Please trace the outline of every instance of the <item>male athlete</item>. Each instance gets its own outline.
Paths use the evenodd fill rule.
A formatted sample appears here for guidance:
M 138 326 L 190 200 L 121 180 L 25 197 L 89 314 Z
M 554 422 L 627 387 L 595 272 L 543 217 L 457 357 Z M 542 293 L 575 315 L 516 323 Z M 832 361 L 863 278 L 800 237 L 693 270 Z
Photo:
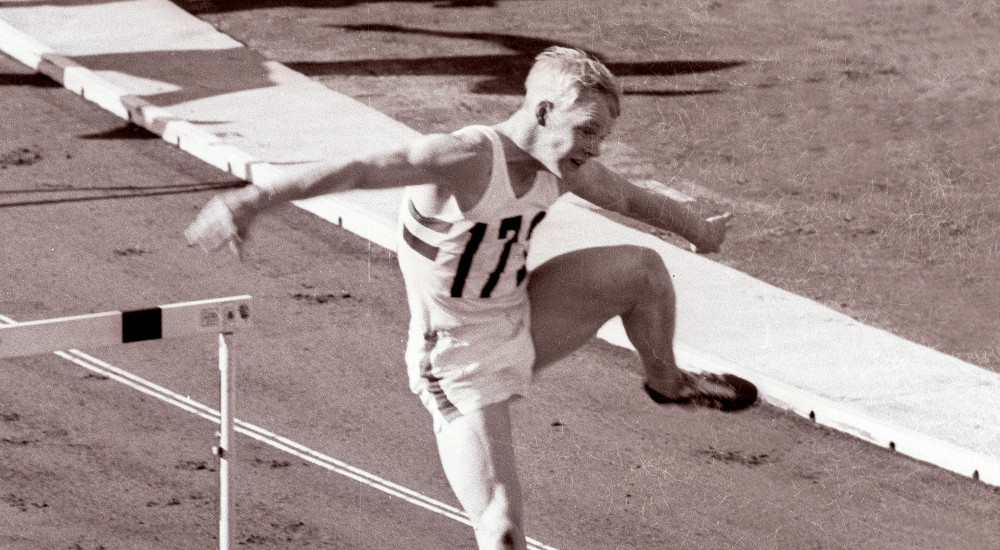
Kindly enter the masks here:
M 681 235 L 699 251 L 711 252 L 719 249 L 727 229 L 728 215 L 703 219 L 668 197 L 639 188 L 594 160 L 619 115 L 620 87 L 606 67 L 577 50 L 554 46 L 539 55 L 526 80 L 526 97 L 519 111 L 496 126 L 471 126 L 452 133 L 423 136 L 397 150 L 319 164 L 279 181 L 258 183 L 212 198 L 186 232 L 189 241 L 211 251 L 228 244 L 235 251 L 256 213 L 281 202 L 351 189 L 405 187 L 398 256 L 408 295 L 411 317 L 406 359 L 411 387 L 431 413 L 442 464 L 453 490 L 471 519 L 480 549 L 526 549 L 522 523 L 522 495 L 515 467 L 509 407 L 512 398 L 526 394 L 533 375 L 581 346 L 610 318 L 620 315 L 645 368 L 645 391 L 658 403 L 694 403 L 730 411 L 753 405 L 757 395 L 752 384 L 732 376 L 691 375 L 678 369 L 673 352 L 675 300 L 669 274 L 657 252 L 634 245 L 584 249 L 558 256 L 527 272 L 525 261 L 532 234 L 557 196 L 570 192 L 601 206 Z

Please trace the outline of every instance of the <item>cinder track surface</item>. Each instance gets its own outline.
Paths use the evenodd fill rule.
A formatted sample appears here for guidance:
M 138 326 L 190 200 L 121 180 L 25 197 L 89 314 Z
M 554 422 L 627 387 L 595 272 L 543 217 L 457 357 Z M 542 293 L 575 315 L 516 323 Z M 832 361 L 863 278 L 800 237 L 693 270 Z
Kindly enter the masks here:
M 182 244 L 181 231 L 209 195 L 191 189 L 236 183 L 147 134 L 122 127 L 118 120 L 4 59 L 0 150 L 6 167 L 0 170 L 0 234 L 5 235 L 2 314 L 25 320 L 243 293 L 254 294 L 256 329 L 234 339 L 238 417 L 435 498 L 453 503 L 435 458 L 426 415 L 406 389 L 401 354 L 406 315 L 401 283 L 393 257 L 294 208 L 281 209 L 261 219 L 245 261 L 207 256 Z M 875 448 L 764 406 L 738 415 L 655 407 L 641 392 L 631 356 L 593 343 L 543 375 L 533 394 L 517 407 L 516 434 L 528 498 L 529 535 L 560 548 L 988 548 L 1000 519 L 997 491 Z M 3 361 L 0 376 L 0 548 L 209 548 L 215 545 L 215 475 L 211 448 L 215 426 L 53 356 Z M 240 546 L 254 548 L 473 548 L 469 528 L 241 437 L 237 440 L 234 531 Z M 214 343 L 195 339 L 91 351 L 96 356 L 185 395 L 215 406 Z M 183 193 L 127 198 L 114 197 L 172 190 Z

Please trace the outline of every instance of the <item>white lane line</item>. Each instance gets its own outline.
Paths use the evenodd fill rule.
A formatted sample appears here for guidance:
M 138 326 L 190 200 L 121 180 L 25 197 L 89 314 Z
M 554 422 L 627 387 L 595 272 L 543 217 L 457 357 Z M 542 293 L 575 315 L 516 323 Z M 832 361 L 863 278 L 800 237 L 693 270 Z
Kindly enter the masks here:
M 234 430 L 297 457 L 401 499 L 464 524 L 471 525 L 467 515 L 459 509 L 387 480 L 300 444 L 255 425 L 236 419 L 234 423 Z M 89 370 L 114 380 L 215 423 L 220 424 L 219 412 L 186 396 L 179 394 L 78 350 L 56 351 L 56 355 Z M 533 550 L 557 550 L 534 539 L 528 538 L 528 549 Z M 0 314 L 0 320 L 5 324 L 16 323 L 13 319 Z

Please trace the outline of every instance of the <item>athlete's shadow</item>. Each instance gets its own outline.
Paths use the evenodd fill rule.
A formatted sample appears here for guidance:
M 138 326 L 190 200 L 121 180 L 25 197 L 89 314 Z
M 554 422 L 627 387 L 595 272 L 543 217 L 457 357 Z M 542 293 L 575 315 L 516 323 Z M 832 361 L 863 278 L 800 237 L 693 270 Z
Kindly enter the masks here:
M 196 15 L 200 15 L 252 9 L 263 9 L 287 7 L 297 7 L 321 9 L 326 8 L 340 8 L 363 4 L 376 3 L 392 1 L 403 1 L 413 3 L 432 4 L 436 7 L 447 8 L 482 7 L 495 7 L 497 0 L 248 0 L 172 0 L 175 4 Z
M 523 82 L 536 56 L 550 46 L 575 46 L 546 39 L 496 33 L 456 32 L 432 30 L 394 25 L 373 24 L 369 25 L 328 25 L 328 27 L 354 32 L 382 32 L 431 35 L 449 39 L 478 40 L 492 43 L 514 51 L 509 54 L 466 55 L 397 59 L 374 59 L 321 62 L 285 62 L 286 66 L 309 76 L 352 75 L 369 76 L 402 75 L 449 75 L 482 76 L 486 78 L 473 85 L 471 92 L 483 94 L 518 95 L 523 93 Z M 644 76 L 663 77 L 727 69 L 743 65 L 744 61 L 710 60 L 681 60 L 638 62 L 617 62 L 604 59 L 599 53 L 591 51 L 591 55 L 602 60 L 615 75 L 621 77 Z M 626 89 L 625 93 L 636 95 L 684 95 L 719 92 L 715 89 L 679 90 L 648 90 Z
M 0 87 L 7 86 L 28 86 L 38 88 L 52 88 L 59 87 L 57 83 L 41 74 L 1 73 L 0 73 Z
M 263 95 L 247 92 L 269 88 L 278 85 L 277 74 L 285 70 L 254 49 L 238 47 L 202 50 L 170 50 L 103 53 L 75 56 L 70 60 L 91 70 L 123 79 L 138 89 L 121 100 L 128 106 L 131 121 L 160 135 L 171 118 L 159 116 L 146 121 L 145 105 L 165 107 L 218 97 L 227 96 L 229 101 L 246 102 L 245 108 L 253 108 Z M 286 62 L 287 67 L 309 76 L 332 75 L 450 75 L 483 76 L 472 87 L 472 93 L 520 95 L 523 91 L 523 81 L 536 55 L 551 45 L 566 45 L 552 40 L 507 34 L 439 31 L 393 25 L 360 25 L 338 27 L 349 32 L 383 32 L 432 35 L 443 39 L 478 40 L 501 46 L 512 52 L 508 54 L 477 54 L 406 59 L 377 59 L 319 62 Z M 620 62 L 607 60 L 607 65 L 618 76 L 666 76 L 724 69 L 742 65 L 743 61 L 666 61 Z M 639 90 L 631 88 L 626 93 L 653 95 L 681 95 L 717 92 L 712 89 L 678 90 Z M 65 80 L 64 67 L 59 61 L 43 62 L 39 70 L 60 83 Z M 52 0 L 43 4 L 114 4 L 116 0 Z M 29 78 L 7 76 L 8 85 L 38 82 Z M 226 121 L 188 119 L 197 125 L 215 125 Z M 11 3 L 0 0 L 0 7 Z

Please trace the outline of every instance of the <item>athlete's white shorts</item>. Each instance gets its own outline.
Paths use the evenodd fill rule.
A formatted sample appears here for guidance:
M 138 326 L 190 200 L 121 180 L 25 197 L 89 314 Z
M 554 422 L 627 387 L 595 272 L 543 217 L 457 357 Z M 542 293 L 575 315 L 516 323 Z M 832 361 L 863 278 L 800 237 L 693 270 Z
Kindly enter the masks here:
M 406 356 L 411 389 L 416 393 L 435 419 L 435 429 L 439 429 L 441 424 L 462 415 L 511 398 L 526 395 L 531 382 L 535 355 L 530 328 L 530 312 L 526 306 L 507 310 L 487 320 L 453 326 L 446 329 L 424 329 L 419 326 L 411 326 Z

